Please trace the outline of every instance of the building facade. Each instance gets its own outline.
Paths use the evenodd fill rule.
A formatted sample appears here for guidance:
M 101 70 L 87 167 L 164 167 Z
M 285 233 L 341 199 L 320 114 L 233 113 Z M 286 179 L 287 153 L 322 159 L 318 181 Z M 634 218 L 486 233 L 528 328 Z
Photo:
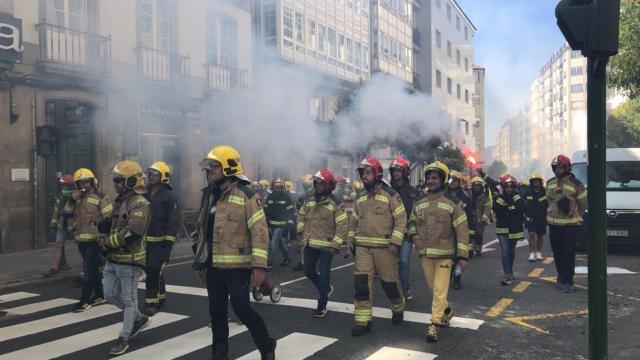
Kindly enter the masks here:
M 371 19 L 370 23 L 371 35 L 371 45 L 372 51 L 371 56 L 372 72 L 382 72 L 404 80 L 409 86 L 412 82 L 413 54 L 414 39 L 412 25 L 414 0 L 371 0 Z
M 474 66 L 474 77 L 475 87 L 473 97 L 473 104 L 475 111 L 475 120 L 473 128 L 473 133 L 476 144 L 477 151 L 483 151 L 485 148 L 485 76 L 486 72 L 485 68 L 475 65 Z
M 137 160 L 145 168 L 158 159 L 167 161 L 172 168 L 172 180 L 185 208 L 198 207 L 198 190 L 205 182 L 197 164 L 211 145 L 205 134 L 215 121 L 215 114 L 208 113 L 202 104 L 237 87 L 247 87 L 251 82 L 251 15 L 249 6 L 240 2 L 194 0 L 187 2 L 172 0 L 19 0 L 0 0 L 1 19 L 18 19 L 21 23 L 18 39 L 21 59 L 0 65 L 2 107 L 13 111 L 0 113 L 0 141 L 3 149 L 0 160 L 3 176 L 0 182 L 0 251 L 5 252 L 42 248 L 51 238 L 47 226 L 57 190 L 57 178 L 82 166 L 94 170 L 104 192 L 114 196 L 110 181 L 110 168 L 121 159 Z M 253 168 L 251 158 L 245 161 L 250 176 Z M 3 55 L 9 50 L 1 47 Z

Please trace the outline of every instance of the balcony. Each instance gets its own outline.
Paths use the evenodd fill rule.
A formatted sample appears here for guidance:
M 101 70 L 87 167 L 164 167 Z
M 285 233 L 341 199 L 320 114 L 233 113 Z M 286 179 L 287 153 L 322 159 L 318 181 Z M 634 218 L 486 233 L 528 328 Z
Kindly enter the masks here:
M 415 28 L 413 28 L 413 37 L 412 35 L 413 41 L 414 49 L 419 50 L 420 48 L 420 46 L 421 34 L 419 30 Z
M 183 86 L 189 85 L 190 70 L 189 57 L 180 55 L 176 53 L 140 46 L 135 48 L 137 55 L 137 64 L 139 73 L 144 79 L 155 82 Z
M 39 53 L 38 64 L 49 71 L 77 72 L 81 74 L 94 73 L 102 74 L 110 72 L 111 66 L 111 41 L 110 37 L 105 37 L 86 32 L 76 30 L 46 23 L 41 23 L 36 25 L 39 36 Z
M 245 88 L 249 86 L 248 72 L 245 70 L 219 64 L 208 63 L 210 64 L 206 64 L 208 77 L 208 92 L 227 91 L 237 88 Z

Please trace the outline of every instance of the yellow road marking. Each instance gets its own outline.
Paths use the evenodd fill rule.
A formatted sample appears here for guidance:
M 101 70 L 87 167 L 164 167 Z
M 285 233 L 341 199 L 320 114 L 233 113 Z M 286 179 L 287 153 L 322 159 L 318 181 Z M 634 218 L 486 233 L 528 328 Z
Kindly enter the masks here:
M 531 277 L 538 277 L 543 273 L 544 269 L 545 268 L 535 268 L 530 272 L 528 276 Z
M 500 315 L 514 300 L 510 298 L 502 298 L 490 309 L 489 310 L 485 315 L 491 317 L 496 317 Z
M 543 314 L 527 316 L 513 317 L 507 317 L 504 319 L 520 326 L 531 329 L 544 334 L 550 334 L 550 331 L 544 329 L 534 325 L 528 323 L 527 321 L 534 320 L 538 320 L 550 318 L 554 318 L 564 316 L 576 316 L 589 314 L 587 310 L 580 310 L 582 311 L 565 312 L 561 313 L 549 314 Z
M 629 300 L 638 301 L 640 301 L 640 298 L 626 295 L 619 294 L 609 291 L 607 291 L 608 294 L 614 296 Z M 540 279 L 550 282 L 555 283 L 556 281 L 555 277 L 540 277 Z M 589 288 L 586 286 L 581 285 L 577 284 L 573 284 L 575 288 L 585 289 L 585 290 Z
M 552 257 L 547 257 L 543 262 L 543 263 L 548 265 L 549 264 L 553 263 L 554 262 L 554 258 Z
M 531 284 L 531 282 L 525 281 L 521 281 L 519 284 L 512 289 L 513 292 L 520 293 L 524 292 Z

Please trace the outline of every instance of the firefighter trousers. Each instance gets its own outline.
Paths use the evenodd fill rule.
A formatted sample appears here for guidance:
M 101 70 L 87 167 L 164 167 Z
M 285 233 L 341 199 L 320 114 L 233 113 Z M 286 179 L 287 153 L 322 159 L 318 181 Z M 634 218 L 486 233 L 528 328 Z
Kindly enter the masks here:
M 392 313 L 397 314 L 404 313 L 405 303 L 399 279 L 398 256 L 392 253 L 386 248 L 379 248 L 356 246 L 356 254 L 354 264 L 354 289 L 355 323 L 358 325 L 366 325 L 372 318 L 373 279 L 374 273 L 379 276 L 382 288 L 389 299 Z
M 163 242 L 158 243 L 147 243 L 146 248 L 146 262 L 145 269 L 146 277 L 145 306 L 157 307 L 164 303 L 166 298 L 165 282 L 163 276 L 164 269 L 170 258 L 172 248 L 172 244 L 166 244 Z
M 453 261 L 447 258 L 443 259 L 438 259 L 428 258 L 425 256 L 420 256 L 421 264 L 428 286 L 432 293 L 432 307 L 431 312 L 432 320 L 431 318 L 432 324 L 440 325 L 445 311 L 448 306 L 448 302 L 447 299 Z

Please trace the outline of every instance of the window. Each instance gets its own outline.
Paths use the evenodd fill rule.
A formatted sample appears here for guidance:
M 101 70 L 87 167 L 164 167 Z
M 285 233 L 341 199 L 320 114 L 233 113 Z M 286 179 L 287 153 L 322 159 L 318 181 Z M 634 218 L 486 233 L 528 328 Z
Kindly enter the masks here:
M 461 29 L 461 24 L 459 15 L 456 15 L 456 28 L 459 32 Z
M 465 120 L 461 120 L 464 122 L 465 134 L 465 135 L 469 135 L 469 122 Z
M 571 92 L 574 93 L 579 93 L 583 92 L 583 84 L 574 84 L 572 85 L 571 86 Z
M 571 109 L 574 110 L 584 109 L 584 102 L 582 101 L 572 101 L 571 104 Z
M 436 46 L 441 49 L 442 48 L 441 39 L 441 32 L 438 30 L 436 30 Z
M 572 67 L 571 70 L 571 74 L 572 76 L 581 75 L 583 74 L 583 68 L 582 66 L 578 66 L 576 67 Z
M 283 37 L 286 39 L 293 39 L 293 15 L 292 10 L 290 7 L 284 6 L 283 9 Z
M 447 53 L 448 57 L 452 57 L 452 45 L 450 41 L 447 41 Z
M 459 49 L 456 49 L 456 59 L 457 65 L 461 66 L 461 54 Z
M 441 72 L 442 71 L 436 70 L 436 84 L 437 88 L 442 88 L 442 76 Z
M 277 33 L 276 16 L 276 11 L 275 4 L 269 4 L 264 6 L 264 37 L 265 45 L 270 46 L 276 46 Z
M 363 16 L 368 17 L 369 15 L 369 0 L 363 0 L 362 2 L 361 13 Z
M 465 103 L 467 103 L 468 105 L 469 101 L 469 92 L 466 88 L 465 91 Z
M 343 34 L 339 34 L 338 37 L 338 60 L 342 62 L 345 62 L 345 37 Z
M 469 63 L 468 58 L 465 57 L 465 71 L 468 72 L 469 70 Z
M 169 5 L 167 0 L 140 0 L 138 9 L 139 13 L 138 28 L 139 43 L 143 46 L 164 51 L 169 51 L 169 16 L 170 12 Z
M 355 66 L 359 69 L 363 68 L 362 67 L 363 62 L 362 59 L 362 47 L 361 43 L 357 42 L 355 42 Z
M 52 24 L 80 31 L 86 31 L 87 26 L 86 15 L 87 15 L 86 8 L 86 0 L 46 0 L 46 21 Z
M 352 65 L 354 64 L 354 54 L 353 41 L 351 38 L 347 38 L 347 64 Z
M 468 37 L 468 28 L 465 24 L 464 30 L 464 34 L 465 40 L 469 40 Z
M 447 92 L 450 94 L 452 94 L 452 79 L 448 77 L 447 78 Z
M 309 32 L 309 47 L 314 50 L 317 49 L 317 45 L 316 26 L 316 22 L 313 20 L 309 20 L 308 28 Z
M 238 48 L 237 43 L 237 26 L 235 20 L 229 18 L 224 17 L 220 19 L 221 36 L 220 37 L 220 58 L 219 63 L 223 65 L 235 67 L 236 65 L 236 49 Z
M 578 58 L 582 57 L 581 51 L 579 50 L 574 50 L 572 51 L 571 52 L 571 58 Z
M 319 31 L 318 38 L 318 51 L 323 54 L 326 52 L 325 46 L 326 38 L 326 27 L 323 25 L 319 24 L 318 27 Z
M 456 93 L 457 99 L 461 100 L 461 86 L 462 85 L 458 84 L 456 86 Z
M 305 38 L 304 33 L 305 35 L 304 24 L 304 18 L 302 13 L 297 11 L 296 10 L 295 17 L 296 38 L 296 42 L 301 44 L 305 44 Z
M 447 18 L 450 22 L 452 19 L 452 13 L 451 15 L 452 10 L 451 5 L 448 3 L 447 2 L 446 13 Z
M 369 69 L 369 56 L 370 56 L 368 47 L 364 46 L 363 47 L 363 69 L 366 71 L 370 70 Z
M 336 31 L 332 28 L 328 27 L 328 37 L 329 51 L 329 55 L 333 58 L 335 58 L 337 53 L 336 46 Z

